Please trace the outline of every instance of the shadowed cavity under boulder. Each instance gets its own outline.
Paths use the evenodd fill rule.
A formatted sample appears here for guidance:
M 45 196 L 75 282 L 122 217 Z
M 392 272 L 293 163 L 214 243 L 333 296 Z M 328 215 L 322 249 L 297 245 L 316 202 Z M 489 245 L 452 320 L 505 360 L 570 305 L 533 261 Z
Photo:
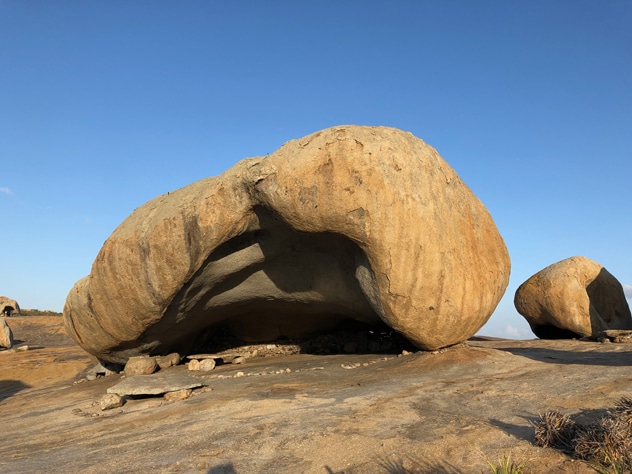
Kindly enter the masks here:
M 145 332 L 133 344 L 131 354 L 136 353 L 139 343 L 148 351 L 165 354 L 176 348 L 185 352 L 205 344 L 201 339 L 208 330 L 225 329 L 244 342 L 258 342 L 273 341 L 282 337 L 293 339 L 305 338 L 339 327 L 347 321 L 357 321 L 369 325 L 386 327 L 365 296 L 365 289 L 372 291 L 372 273 L 365 255 L 357 245 L 342 236 L 331 233 L 314 234 L 296 231 L 283 222 L 270 211 L 260 207 L 255 210 L 258 220 L 257 227 L 226 242 L 214 250 L 199 270 L 183 287 L 169 306 L 160 321 Z M 124 354 L 127 348 L 122 344 L 115 351 Z

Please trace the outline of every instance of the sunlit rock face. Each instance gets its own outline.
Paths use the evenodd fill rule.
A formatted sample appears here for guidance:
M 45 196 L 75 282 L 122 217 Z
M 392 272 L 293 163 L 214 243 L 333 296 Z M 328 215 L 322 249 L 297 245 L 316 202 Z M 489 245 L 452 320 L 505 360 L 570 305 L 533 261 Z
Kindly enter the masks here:
M 526 318 L 533 332 L 537 337 L 545 339 L 555 339 L 597 336 L 601 331 L 612 329 L 632 329 L 632 319 L 622 286 L 617 279 L 598 263 L 582 256 L 575 256 L 550 265 L 528 279 L 517 289 L 514 300 L 517 311 Z
M 510 263 L 507 250 L 488 211 L 434 149 L 409 133 L 386 127 L 339 126 L 288 142 L 271 155 L 243 160 L 218 177 L 208 178 L 157 198 L 136 209 L 109 237 L 95 260 L 90 275 L 77 282 L 67 298 L 63 316 L 69 333 L 85 350 L 106 361 L 123 362 L 132 355 L 147 354 L 187 353 L 205 335 L 226 329 L 245 341 L 270 341 L 282 336 L 302 338 L 333 329 L 346 321 L 388 325 L 422 349 L 432 350 L 460 342 L 474 335 L 490 317 L 508 285 Z
M 8 316 L 19 315 L 21 311 L 18 302 L 14 299 L 9 298 L 5 296 L 0 296 L 0 310 L 1 316 Z

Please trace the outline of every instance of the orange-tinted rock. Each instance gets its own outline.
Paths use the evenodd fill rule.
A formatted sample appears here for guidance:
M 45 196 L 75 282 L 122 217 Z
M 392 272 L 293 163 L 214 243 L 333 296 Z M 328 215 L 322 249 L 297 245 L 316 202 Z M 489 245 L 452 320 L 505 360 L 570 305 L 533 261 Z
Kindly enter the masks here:
M 436 349 L 469 339 L 487 321 L 506 289 L 511 265 L 506 248 L 488 211 L 434 149 L 409 133 L 386 127 L 340 126 L 291 141 L 267 157 L 244 160 L 218 177 L 205 179 L 155 199 L 135 210 L 114 232 L 105 243 L 93 265 L 91 274 L 77 283 L 67 298 L 64 314 L 69 333 L 87 351 L 103 359 L 119 362 L 139 353 L 164 354 L 174 351 L 186 354 L 201 333 L 220 326 L 247 341 L 268 341 L 284 335 L 295 339 L 333 328 L 345 321 L 354 320 L 373 325 L 387 324 L 423 349 Z
M 564 338 L 596 336 L 602 331 L 610 329 L 632 329 L 632 317 L 621 285 L 618 280 L 599 264 L 585 257 L 576 256 L 561 261 L 549 266 L 532 276 L 517 289 L 514 301 L 516 310 L 527 319 L 535 335 L 541 338 Z

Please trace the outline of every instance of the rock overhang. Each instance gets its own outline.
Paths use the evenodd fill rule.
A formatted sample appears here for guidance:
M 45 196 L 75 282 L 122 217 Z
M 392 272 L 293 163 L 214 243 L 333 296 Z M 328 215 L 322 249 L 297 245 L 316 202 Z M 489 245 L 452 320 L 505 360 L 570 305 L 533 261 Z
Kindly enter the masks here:
M 136 210 L 110 237 L 95 260 L 91 274 L 70 292 L 64 313 L 69 332 L 87 351 L 105 359 L 119 362 L 133 354 L 187 350 L 197 335 L 211 327 L 224 325 L 246 340 L 266 340 L 283 335 L 299 337 L 330 328 L 348 318 L 370 324 L 386 323 L 423 349 L 433 349 L 462 341 L 475 333 L 487 320 L 503 294 L 509 278 L 509 256 L 488 211 L 430 146 L 408 133 L 384 127 L 343 126 L 331 128 L 288 143 L 267 157 L 244 160 L 217 178 L 209 178 L 153 200 Z
M 138 338 L 165 351 L 204 343 L 196 337 L 210 327 L 226 329 L 245 342 L 268 342 L 283 337 L 298 339 L 312 336 L 324 330 L 333 329 L 348 320 L 359 321 L 371 326 L 384 324 L 365 296 L 361 285 L 370 271 L 366 257 L 357 245 L 342 236 L 332 233 L 310 233 L 295 231 L 271 212 L 261 207 L 254 207 L 257 225 L 225 242 L 215 249 L 189 281 L 184 284 L 165 311 L 161 320 Z

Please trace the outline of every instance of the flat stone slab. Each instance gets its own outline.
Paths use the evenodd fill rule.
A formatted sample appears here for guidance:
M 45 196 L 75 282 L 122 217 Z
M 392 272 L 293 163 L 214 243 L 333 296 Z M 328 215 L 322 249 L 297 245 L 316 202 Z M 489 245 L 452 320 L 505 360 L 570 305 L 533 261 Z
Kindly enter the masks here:
M 195 360 L 214 359 L 222 359 L 226 357 L 232 357 L 232 354 L 227 356 L 228 355 L 208 354 L 195 354 L 191 355 L 187 355 L 186 358 L 190 360 L 197 359 Z
M 107 392 L 117 394 L 121 396 L 130 395 L 159 395 L 184 389 L 190 389 L 202 387 L 205 384 L 197 378 L 186 372 L 180 371 L 172 371 L 168 372 L 159 372 L 149 375 L 143 375 L 128 377 L 122 380 L 115 385 L 107 389 Z
M 228 354 L 198 354 L 188 355 L 184 358 L 191 360 L 203 360 L 212 359 L 222 364 L 230 364 L 228 363 L 240 364 L 244 363 L 247 357 L 242 353 L 230 353 Z

